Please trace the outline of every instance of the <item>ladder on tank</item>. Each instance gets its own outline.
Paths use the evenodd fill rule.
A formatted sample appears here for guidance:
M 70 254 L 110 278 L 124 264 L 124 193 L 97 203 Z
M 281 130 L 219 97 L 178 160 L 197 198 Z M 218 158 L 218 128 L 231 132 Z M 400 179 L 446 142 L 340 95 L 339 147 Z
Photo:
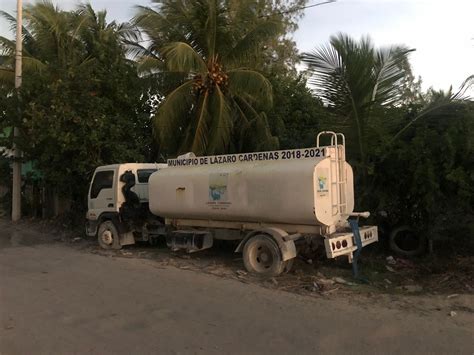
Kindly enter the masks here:
M 320 137 L 324 135 L 331 136 L 330 145 L 325 147 L 330 157 L 330 165 L 331 187 L 332 191 L 336 190 L 336 193 L 331 193 L 332 205 L 332 216 L 340 214 L 341 216 L 347 214 L 347 199 L 346 195 L 347 183 L 347 176 L 345 166 L 346 159 L 345 154 L 345 136 L 341 133 L 337 133 L 330 131 L 322 131 L 317 136 L 317 147 L 320 148 Z

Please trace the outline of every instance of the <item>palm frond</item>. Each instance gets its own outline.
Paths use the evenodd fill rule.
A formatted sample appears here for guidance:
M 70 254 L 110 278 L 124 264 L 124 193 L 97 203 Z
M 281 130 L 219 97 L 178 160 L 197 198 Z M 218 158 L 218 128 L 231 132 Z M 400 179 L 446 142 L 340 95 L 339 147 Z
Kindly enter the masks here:
M 172 42 L 163 47 L 162 51 L 168 70 L 172 71 L 181 72 L 207 72 L 207 66 L 202 58 L 189 44 L 182 42 Z
M 2 36 L 0 36 L 0 51 L 1 55 L 14 55 L 15 51 L 15 42 L 6 38 Z
M 255 108 L 245 97 L 241 96 L 235 96 L 234 101 L 238 109 L 240 116 L 241 114 L 240 119 L 238 123 L 244 123 L 244 126 L 247 125 L 259 115 L 259 113 Z
M 274 37 L 281 29 L 281 21 L 266 20 L 264 21 L 260 21 L 247 31 L 244 36 L 225 53 L 223 54 L 224 58 L 230 61 L 240 63 L 238 62 L 246 61 L 261 52 L 263 47 L 260 45 L 270 38 Z
M 40 60 L 36 58 L 27 56 L 23 56 L 22 61 L 23 67 L 25 72 L 27 71 L 36 72 L 40 72 L 46 69 L 47 65 Z
M 10 25 L 10 28 L 9 28 L 12 33 L 15 33 L 16 29 L 17 20 L 16 19 L 14 16 L 6 12 L 7 11 L 0 10 L 0 17 L 4 18 Z
M 0 67 L 0 83 L 4 83 L 4 84 L 13 86 L 15 79 L 15 75 L 14 70 Z
M 277 137 L 272 136 L 268 121 L 265 113 L 262 112 L 258 114 L 250 121 L 244 126 L 241 132 L 241 145 L 240 150 L 245 151 L 258 151 L 273 150 L 278 149 L 279 142 Z
M 268 79 L 262 74 L 253 70 L 242 68 L 240 69 L 228 70 L 229 82 L 229 91 L 234 95 L 245 97 L 264 107 L 268 107 L 272 105 L 272 86 Z
M 198 104 L 197 109 L 197 118 L 195 131 L 193 133 L 193 139 L 191 147 L 191 151 L 199 155 L 207 150 L 209 128 L 209 124 L 210 116 L 208 110 L 209 93 L 207 90 L 202 96 Z
M 140 73 L 145 74 L 152 74 L 166 69 L 163 60 L 160 59 L 154 56 L 143 56 L 138 60 L 137 64 L 137 68 Z
M 0 10 L 0 17 L 3 17 L 6 21 L 10 23 L 10 31 L 13 33 L 17 32 L 16 31 L 16 26 L 17 22 L 15 17 L 8 13 L 2 10 Z M 22 32 L 23 38 L 24 40 L 28 40 L 32 38 L 31 34 L 28 29 L 24 26 L 22 26 Z
M 344 65 L 342 54 L 338 52 L 334 46 L 330 45 L 324 45 L 311 52 L 303 53 L 302 59 L 307 65 L 311 76 L 310 83 L 314 85 L 319 95 L 329 104 L 335 106 L 344 107 L 348 107 L 347 98 L 350 94 L 346 79 L 346 68 Z
M 467 93 L 473 86 L 474 88 L 474 75 L 471 75 L 465 79 L 461 85 L 459 89 L 453 96 L 453 100 L 469 100 L 473 98 L 468 94 Z
M 255 146 L 255 150 L 274 150 L 278 149 L 279 143 L 278 137 L 272 136 L 271 132 L 266 114 L 262 112 L 250 125 L 249 129 L 251 130 L 253 138 L 257 143 Z M 255 129 L 251 128 L 255 127 Z
M 117 27 L 116 32 L 119 36 L 119 37 L 123 42 L 140 44 L 143 40 L 141 33 L 136 25 L 133 24 L 128 22 L 123 22 L 125 23 L 120 23 Z
M 186 128 L 186 120 L 190 112 L 193 102 L 192 89 L 193 81 L 189 80 L 179 86 L 166 96 L 165 100 L 160 105 L 153 119 L 155 136 L 164 147 L 176 146 L 175 137 Z
M 133 59 L 135 59 L 146 56 L 157 57 L 155 53 L 145 46 L 140 43 L 139 41 L 135 41 L 131 39 L 126 38 L 122 38 L 122 41 L 126 54 Z
M 406 73 L 404 69 L 404 65 L 408 59 L 408 54 L 415 50 L 404 47 L 396 46 L 398 47 L 392 47 L 379 49 L 375 54 L 374 71 L 374 79 L 375 83 L 371 99 L 383 105 L 387 105 L 395 103 L 399 99 L 398 86 L 401 80 L 405 77 Z
M 316 86 L 318 92 L 325 101 L 344 112 L 356 109 L 360 111 L 366 109 L 375 103 L 383 105 L 391 105 L 397 102 L 400 96 L 399 84 L 407 76 L 407 55 L 414 50 L 401 46 L 397 46 L 375 50 L 370 39 L 366 36 L 357 42 L 345 34 L 339 34 L 331 37 L 330 44 L 326 46 L 320 47 L 312 52 L 303 54 L 302 59 L 307 64 L 312 77 L 310 82 Z
M 50 1 L 44 0 L 33 4 L 26 6 L 24 10 L 24 16 L 25 20 L 38 30 L 41 26 L 34 26 L 34 23 L 43 25 L 45 29 L 49 30 L 51 34 L 61 37 L 70 26 L 68 26 L 69 14 L 61 11 Z M 34 35 L 38 36 L 38 31 Z
M 218 85 L 212 96 L 209 106 L 209 111 L 213 117 L 212 124 L 209 130 L 209 140 L 207 152 L 209 154 L 217 154 L 226 152 L 226 146 L 230 140 L 231 134 L 233 128 L 232 115 L 229 104 L 226 97 Z
M 80 62 L 78 63 L 77 68 L 81 71 L 85 71 L 92 67 L 97 61 L 97 58 L 90 56 L 89 56 L 85 58 Z
M 414 124 L 421 119 L 447 108 L 451 108 L 460 103 L 471 100 L 468 96 L 465 96 L 465 92 L 474 85 L 474 75 L 472 75 L 467 78 L 464 81 L 457 92 L 453 93 L 451 88 L 447 93 L 441 91 L 434 95 L 431 99 L 420 112 L 401 128 L 392 138 L 389 143 L 390 145 L 394 142 L 410 127 Z
M 216 38 L 218 35 L 218 18 L 217 20 L 218 14 L 217 1 L 209 1 L 206 5 L 207 18 L 205 23 L 204 30 L 207 34 L 205 38 L 207 43 L 207 53 L 210 59 L 216 55 Z
M 186 41 L 187 39 L 177 26 L 180 22 L 175 18 L 176 21 L 171 21 L 169 17 L 164 15 L 163 13 L 146 6 L 134 6 L 137 10 L 137 15 L 132 18 L 131 22 L 138 27 L 146 34 L 148 38 L 159 40 L 163 33 L 169 33 L 171 37 L 178 41 Z

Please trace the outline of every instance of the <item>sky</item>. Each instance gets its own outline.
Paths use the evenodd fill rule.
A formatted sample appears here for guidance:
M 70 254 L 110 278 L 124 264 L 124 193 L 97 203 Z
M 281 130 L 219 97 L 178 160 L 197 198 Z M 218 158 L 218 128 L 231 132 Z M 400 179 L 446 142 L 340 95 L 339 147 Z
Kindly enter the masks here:
M 369 35 L 376 46 L 402 44 L 415 49 L 410 58 L 415 76 L 421 76 L 423 90 L 430 87 L 446 90 L 452 85 L 455 91 L 468 76 L 474 74 L 474 0 L 338 0 L 333 3 L 306 9 L 304 18 L 299 22 L 299 28 L 293 35 L 298 48 L 302 52 L 311 50 L 328 42 L 331 35 L 342 31 L 356 38 Z M 109 20 L 126 21 L 134 15 L 134 5 L 148 5 L 150 0 L 90 0 L 92 5 L 96 10 L 107 9 Z M 16 9 L 16 0 L 0 0 L 0 9 L 13 14 Z M 0 18 L 0 35 L 9 37 L 13 36 L 6 21 Z M 64 9 L 71 9 L 78 2 L 75 0 L 55 1 Z M 308 5 L 315 4 L 321 0 L 309 0 Z M 34 0 L 23 0 L 24 4 L 32 3 Z M 470 92 L 472 97 L 474 93 L 474 87 Z

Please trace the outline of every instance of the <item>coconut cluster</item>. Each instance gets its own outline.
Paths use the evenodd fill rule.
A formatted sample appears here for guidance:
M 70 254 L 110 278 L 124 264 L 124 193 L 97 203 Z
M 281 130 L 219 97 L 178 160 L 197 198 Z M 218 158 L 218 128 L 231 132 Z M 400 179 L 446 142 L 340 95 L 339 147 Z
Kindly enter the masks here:
M 207 75 L 204 77 L 200 74 L 195 75 L 193 79 L 194 79 L 193 91 L 197 94 L 201 94 L 207 91 L 212 91 L 215 86 L 224 87 L 228 85 L 228 76 L 223 70 L 222 66 L 218 62 L 214 62 L 209 66 Z

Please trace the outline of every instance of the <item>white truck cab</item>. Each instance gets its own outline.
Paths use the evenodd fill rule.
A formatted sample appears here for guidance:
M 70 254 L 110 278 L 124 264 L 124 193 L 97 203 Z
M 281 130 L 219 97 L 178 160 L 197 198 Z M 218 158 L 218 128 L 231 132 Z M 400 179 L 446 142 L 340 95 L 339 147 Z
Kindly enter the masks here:
M 159 170 L 167 167 L 167 164 L 147 163 L 126 163 L 124 164 L 118 164 L 102 166 L 98 167 L 95 171 L 89 188 L 88 197 L 88 209 L 86 217 L 87 221 L 86 226 L 86 235 L 95 237 L 102 222 L 111 221 L 115 222 L 121 218 L 120 214 L 124 207 L 126 200 L 127 188 L 131 193 L 136 202 L 148 209 L 148 181 L 151 174 Z M 128 185 L 124 179 L 125 173 L 128 178 Z M 128 243 L 124 240 L 124 244 L 132 244 L 132 242 Z M 121 223 L 115 223 L 117 227 Z

